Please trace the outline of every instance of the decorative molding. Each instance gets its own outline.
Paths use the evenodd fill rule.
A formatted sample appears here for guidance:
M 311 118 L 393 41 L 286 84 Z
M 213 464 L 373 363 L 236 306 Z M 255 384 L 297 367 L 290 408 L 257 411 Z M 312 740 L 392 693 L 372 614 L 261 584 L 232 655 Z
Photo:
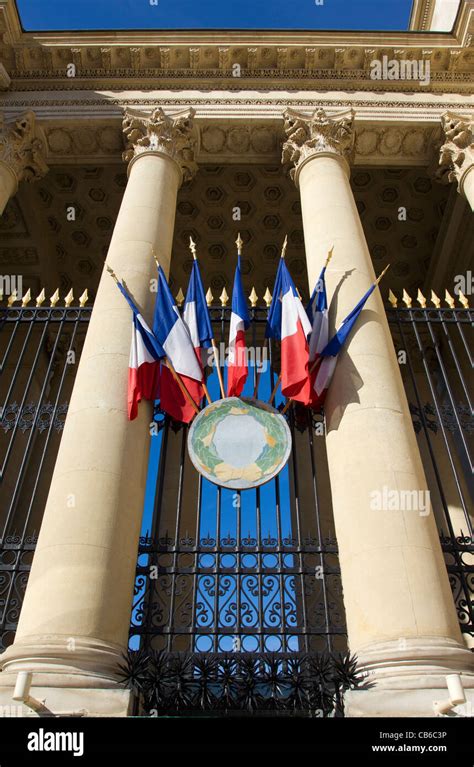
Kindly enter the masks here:
M 350 162 L 353 156 L 355 138 L 354 123 L 354 113 L 352 109 L 339 113 L 333 117 L 329 117 L 323 108 L 319 108 L 309 117 L 292 109 L 288 109 L 284 115 L 284 130 L 286 137 L 282 152 L 282 164 L 286 166 L 292 165 L 289 176 L 296 181 L 299 168 L 309 157 L 320 154 L 333 154 Z
M 436 178 L 444 183 L 458 182 L 458 191 L 462 192 L 462 186 L 465 175 L 474 165 L 474 120 L 452 112 L 447 112 L 442 118 L 442 124 L 445 138 L 445 142 L 440 149 L 439 169 L 436 174 Z
M 14 174 L 18 182 L 25 180 L 29 182 L 35 181 L 43 177 L 49 171 L 44 158 L 43 141 L 39 138 L 35 115 L 32 111 L 25 113 L 16 120 L 14 124 L 6 128 L 0 137 L 0 162 L 6 165 Z
M 245 162 L 268 163 L 278 162 L 281 146 L 285 138 L 283 118 L 263 119 L 253 119 L 244 125 L 241 119 L 218 117 L 205 119 L 195 119 L 195 128 L 199 135 L 195 152 L 195 159 L 198 164 L 207 163 Z M 355 144 L 354 165 L 396 165 L 427 166 L 432 163 L 440 145 L 441 127 L 439 118 L 435 121 L 378 122 L 364 119 L 355 123 Z M 75 161 L 109 163 L 118 161 L 123 147 L 120 117 L 103 119 L 98 115 L 96 119 L 57 120 L 46 122 L 43 127 L 45 137 L 46 155 L 49 164 L 68 164 Z
M 190 180 L 198 169 L 194 158 L 196 141 L 192 135 L 193 127 L 194 109 L 189 109 L 171 116 L 165 114 L 162 108 L 156 108 L 152 112 L 150 116 L 131 109 L 127 109 L 122 123 L 127 145 L 122 157 L 127 163 L 145 153 L 155 152 L 159 154 L 164 154 L 177 163 L 181 170 L 184 182 Z

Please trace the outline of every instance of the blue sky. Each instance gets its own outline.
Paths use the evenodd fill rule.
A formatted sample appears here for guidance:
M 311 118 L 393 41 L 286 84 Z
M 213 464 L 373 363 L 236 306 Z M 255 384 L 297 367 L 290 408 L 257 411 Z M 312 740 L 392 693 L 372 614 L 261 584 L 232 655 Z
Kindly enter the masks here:
M 189 29 L 198 28 L 277 29 L 406 30 L 413 0 L 300 0 L 296 3 L 292 0 L 198 0 L 16 0 L 23 26 L 27 31 L 109 29 Z

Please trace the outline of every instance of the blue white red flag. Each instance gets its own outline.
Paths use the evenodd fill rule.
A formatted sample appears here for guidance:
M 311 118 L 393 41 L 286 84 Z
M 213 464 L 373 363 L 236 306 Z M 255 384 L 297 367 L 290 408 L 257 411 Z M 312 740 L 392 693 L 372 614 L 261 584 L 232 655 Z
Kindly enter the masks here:
M 239 254 L 234 279 L 230 324 L 228 350 L 227 397 L 240 396 L 246 381 L 248 373 L 248 365 L 246 355 L 245 330 L 250 326 L 250 318 L 242 284 Z
M 198 262 L 195 258 L 190 277 L 184 305 L 183 318 L 186 325 L 199 361 L 203 363 L 202 354 L 203 350 L 210 347 L 212 344 L 213 332 Z
M 203 395 L 202 383 L 203 379 L 203 372 L 186 325 L 180 315 L 163 271 L 159 265 L 158 270 L 158 284 L 154 318 L 153 331 L 174 369 L 180 376 L 183 383 L 194 402 L 199 406 Z M 196 412 L 188 401 L 166 366 L 162 366 L 160 385 L 160 407 L 176 420 L 188 423 L 192 420 Z
M 311 363 L 319 356 L 327 344 L 329 339 L 328 305 L 325 279 L 326 265 L 322 270 L 306 310 L 310 322 L 312 326 L 312 330 L 309 341 L 309 359 Z
M 307 404 L 311 401 L 311 390 L 308 366 L 309 360 L 309 350 L 307 338 L 311 331 L 311 324 L 305 311 L 285 262 L 282 257 L 278 270 L 267 325 L 267 337 L 281 338 L 281 393 L 288 398 Z
M 316 362 L 316 367 L 313 386 L 315 397 L 313 396 L 312 406 L 314 407 L 323 405 L 336 367 L 338 355 L 344 345 L 356 322 L 366 302 L 375 289 L 377 281 L 370 288 L 350 313 L 343 321 L 338 330 L 321 352 L 319 362 Z
M 153 401 L 156 397 L 159 385 L 160 367 L 160 360 L 165 356 L 165 352 L 152 332 L 125 287 L 117 280 L 117 285 L 128 303 L 132 311 L 132 336 L 129 362 L 127 399 L 128 405 L 128 420 L 134 420 L 138 413 L 138 404 L 142 398 Z

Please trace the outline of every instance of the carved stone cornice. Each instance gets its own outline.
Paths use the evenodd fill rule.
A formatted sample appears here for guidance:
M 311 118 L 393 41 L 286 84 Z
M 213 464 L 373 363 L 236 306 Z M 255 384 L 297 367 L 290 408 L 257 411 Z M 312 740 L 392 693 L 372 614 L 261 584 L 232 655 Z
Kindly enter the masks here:
M 309 117 L 295 110 L 289 109 L 284 113 L 284 130 L 286 137 L 282 151 L 282 165 L 287 166 L 295 166 L 290 169 L 290 177 L 296 181 L 301 165 L 311 157 L 322 154 L 331 154 L 350 163 L 353 157 L 355 137 L 354 124 L 354 111 L 349 109 L 330 117 L 323 109 L 319 108 Z
M 123 130 L 126 140 L 126 148 L 122 156 L 125 161 L 132 162 L 145 153 L 154 153 L 165 155 L 177 163 L 181 171 L 184 183 L 192 178 L 198 168 L 195 159 L 195 148 L 196 140 L 193 135 L 195 109 L 188 109 L 170 116 L 165 114 L 162 108 L 157 108 L 147 115 L 132 109 L 126 110 L 122 125 Z
M 23 180 L 30 182 L 40 179 L 47 173 L 48 167 L 44 158 L 44 149 L 43 142 L 39 137 L 34 113 L 30 111 L 25 113 L 18 118 L 13 125 L 7 126 L 0 135 L 0 162 L 7 166 L 16 178 L 18 183 Z
M 474 119 L 461 116 L 453 112 L 447 112 L 442 118 L 442 123 L 445 139 L 440 151 L 439 168 L 436 173 L 436 178 L 444 183 L 458 182 L 458 192 L 462 192 L 463 182 L 467 172 L 474 167 Z

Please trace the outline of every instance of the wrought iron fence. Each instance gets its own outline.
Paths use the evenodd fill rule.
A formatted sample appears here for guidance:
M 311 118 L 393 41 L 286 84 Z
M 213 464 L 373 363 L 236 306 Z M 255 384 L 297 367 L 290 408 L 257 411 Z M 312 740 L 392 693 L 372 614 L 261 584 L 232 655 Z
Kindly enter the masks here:
M 212 487 L 193 472 L 185 451 L 186 427 L 176 426 L 156 410 L 157 435 L 152 440 L 152 459 L 159 472 L 150 472 L 146 515 L 138 556 L 136 587 L 129 646 L 151 652 L 162 650 L 174 652 L 313 652 L 345 650 L 345 632 L 336 543 L 333 529 L 321 415 L 290 409 L 288 417 L 296 450 L 285 473 L 267 488 L 242 493 L 236 506 L 230 506 L 226 491 Z M 10 307 L 0 307 L 1 410 L 0 541 L 0 651 L 12 643 L 76 370 L 92 307 Z M 396 349 L 406 355 L 400 366 L 422 455 L 461 628 L 472 643 L 473 623 L 472 452 L 472 311 L 450 308 L 392 308 L 387 310 Z M 261 397 L 266 400 L 278 366 L 277 351 L 270 347 L 270 372 L 260 382 Z M 264 307 L 254 307 L 253 346 L 263 345 Z M 226 338 L 229 309 L 213 308 L 213 318 L 221 338 Z
M 234 493 L 211 484 L 195 472 L 186 453 L 187 426 L 175 424 L 157 408 L 155 416 L 157 427 L 156 463 L 154 505 L 140 540 L 135 599 L 132 612 L 131 646 L 154 650 L 201 652 L 320 652 L 346 649 L 346 634 L 339 564 L 331 507 L 322 415 L 295 408 L 286 414 L 294 444 L 289 465 L 268 484 L 257 489 Z M 268 365 L 258 378 L 260 398 L 268 400 L 278 377 L 274 369 L 275 348 L 263 338 L 268 309 L 253 307 L 252 348 L 268 354 Z M 231 309 L 224 307 L 211 309 L 216 339 L 226 340 Z M 252 397 L 258 374 L 258 365 L 252 365 L 246 393 Z M 208 380 L 209 389 L 217 395 L 217 376 L 215 371 Z
M 91 311 L 91 307 L 12 307 L 0 307 L 0 444 L 0 652 L 13 642 L 34 551 L 75 375 Z
M 427 307 L 422 296 L 420 309 L 412 307 L 411 299 L 406 299 L 407 307 L 394 306 L 387 312 L 427 478 L 430 494 L 460 625 L 469 646 L 474 647 L 474 546 L 473 533 L 474 485 L 472 451 L 474 429 L 472 395 L 473 371 L 473 313 L 467 306 L 457 309 L 452 298 L 447 294 L 448 308 L 441 308 L 436 297 L 434 307 Z

